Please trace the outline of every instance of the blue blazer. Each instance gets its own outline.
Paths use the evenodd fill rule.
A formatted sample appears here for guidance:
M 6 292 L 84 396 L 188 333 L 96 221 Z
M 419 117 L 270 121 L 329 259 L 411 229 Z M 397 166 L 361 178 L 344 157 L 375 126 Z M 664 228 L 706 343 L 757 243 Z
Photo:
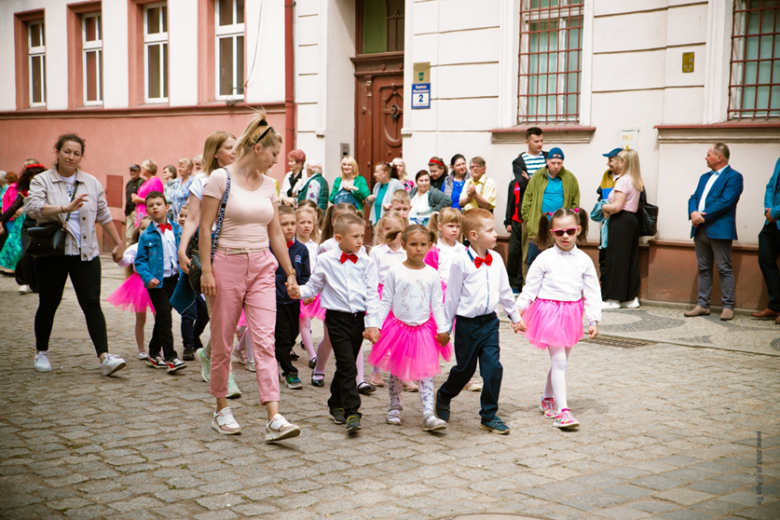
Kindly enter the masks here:
M 136 270 L 143 281 L 147 288 L 154 277 L 162 283 L 156 288 L 162 288 L 162 284 L 164 273 L 164 259 L 162 237 L 153 224 L 150 224 L 139 238 L 137 254 L 134 264 Z M 175 222 L 169 221 L 176 239 L 177 251 L 181 240 L 182 228 Z
M 715 239 L 737 240 L 736 223 L 736 207 L 743 190 L 743 175 L 728 166 L 726 167 L 712 186 L 707 196 L 705 203 L 704 217 L 705 221 L 702 225 L 708 238 Z M 695 193 L 689 198 L 688 209 L 689 220 L 691 213 L 698 210 L 700 200 L 705 187 L 712 174 L 708 172 L 701 176 Z M 695 235 L 696 227 L 691 227 L 691 238 Z
M 764 205 L 761 212 L 765 214 L 765 208 L 771 208 L 771 217 L 776 220 L 778 228 L 780 228 L 780 159 L 777 160 L 772 177 L 766 187 L 764 202 Z M 771 223 L 765 219 L 765 225 Z

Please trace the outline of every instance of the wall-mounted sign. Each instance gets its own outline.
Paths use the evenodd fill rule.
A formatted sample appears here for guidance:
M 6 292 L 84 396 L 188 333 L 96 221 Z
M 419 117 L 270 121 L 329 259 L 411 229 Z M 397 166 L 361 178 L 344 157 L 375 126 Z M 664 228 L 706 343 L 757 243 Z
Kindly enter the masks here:
M 638 145 L 639 129 L 630 129 L 626 130 L 619 130 L 619 141 L 618 146 L 624 149 L 627 147 L 634 150 L 638 151 Z
M 695 52 L 684 52 L 682 55 L 682 73 L 694 73 L 694 64 Z
M 430 83 L 416 83 L 412 85 L 412 109 L 430 109 Z
M 430 62 L 421 62 L 419 63 L 414 63 L 413 69 L 414 75 L 413 83 L 430 83 Z

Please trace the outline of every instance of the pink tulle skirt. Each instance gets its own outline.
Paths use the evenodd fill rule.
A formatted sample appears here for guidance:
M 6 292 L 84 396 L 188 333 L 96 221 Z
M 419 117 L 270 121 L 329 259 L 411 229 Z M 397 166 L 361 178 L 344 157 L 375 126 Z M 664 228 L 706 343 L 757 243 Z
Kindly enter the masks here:
M 545 349 L 550 345 L 568 348 L 572 347 L 584 336 L 583 329 L 583 301 L 560 301 L 537 299 L 531 305 L 523 317 L 527 329 L 525 333 L 527 339 L 535 348 Z
M 237 327 L 248 327 L 248 323 L 246 319 L 244 311 L 242 310 L 239 321 Z
M 324 322 L 326 311 L 326 309 L 322 308 L 320 302 L 320 295 L 318 294 L 312 302 L 307 305 L 301 302 L 301 306 L 300 319 L 317 319 Z
M 106 300 L 109 303 L 121 310 L 130 312 L 139 313 L 148 311 L 155 312 L 153 305 L 143 281 L 137 273 L 134 273 L 124 281 Z
M 399 320 L 391 314 L 385 321 L 382 328 L 380 341 L 374 345 L 368 359 L 369 363 L 405 381 L 417 381 L 437 375 L 441 372 L 439 356 L 448 361 L 452 358 L 452 348 L 450 344 L 443 347 L 435 340 L 437 332 L 436 325 L 432 317 L 423 325 L 416 327 L 409 326 Z

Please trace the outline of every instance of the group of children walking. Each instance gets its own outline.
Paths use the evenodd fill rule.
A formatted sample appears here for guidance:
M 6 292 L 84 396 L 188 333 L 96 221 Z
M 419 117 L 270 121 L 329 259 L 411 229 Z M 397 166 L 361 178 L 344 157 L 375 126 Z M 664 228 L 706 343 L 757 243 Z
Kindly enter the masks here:
M 494 250 L 497 238 L 493 214 L 483 209 L 471 209 L 463 213 L 450 207 L 433 214 L 427 227 L 408 223 L 405 204 L 386 212 L 374 228 L 374 245 L 368 252 L 364 245 L 365 221 L 351 204 L 334 204 L 322 218 L 315 204 L 302 203 L 297 209 L 280 205 L 279 218 L 300 289 L 301 301 L 291 298 L 286 289 L 287 273 L 280 267 L 276 273 L 276 311 L 275 354 L 284 381 L 290 389 L 302 388 L 293 350 L 299 332 L 308 355 L 312 385 L 324 387 L 325 367 L 331 352 L 336 360 L 336 371 L 330 384 L 329 415 L 336 424 L 345 424 L 348 432 L 361 430 L 361 393 L 385 384 L 381 372 L 388 372 L 389 405 L 386 423 L 402 425 L 402 390 L 417 387 L 423 410 L 423 431 L 441 431 L 450 419 L 452 401 L 471 382 L 478 364 L 482 378 L 480 429 L 507 435 L 511 429 L 497 414 L 503 370 L 500 360 L 498 304 L 509 317 L 515 333 L 524 332 L 532 346 L 549 351 L 551 363 L 539 408 L 559 428 L 573 428 L 579 424 L 568 407 L 565 382 L 566 363 L 572 347 L 583 337 L 583 314 L 588 318 L 590 338 L 597 336 L 600 317 L 600 288 L 592 260 L 575 246 L 587 233 L 587 215 L 566 208 L 541 217 L 538 242 L 543 251 L 531 266 L 524 289 L 516 302 L 501 258 Z M 152 367 L 175 372 L 187 366 L 174 351 L 170 298 L 179 278 L 178 255 L 182 227 L 168 219 L 165 195 L 154 191 L 146 196 L 147 213 L 120 263 L 131 271 L 129 277 L 107 300 L 117 307 L 135 313 L 138 357 Z M 201 347 L 199 337 L 209 320 L 205 302 L 200 295 L 182 317 L 182 335 L 186 355 Z M 456 364 L 437 391 L 433 380 L 441 371 L 441 358 L 450 361 L 454 349 Z M 312 318 L 324 321 L 324 337 L 315 350 L 310 329 Z M 369 386 L 364 377 L 363 343 L 367 338 L 372 344 L 368 362 L 374 367 Z M 155 325 L 147 350 L 142 333 L 147 311 L 155 313 Z M 239 358 L 252 360 L 251 342 L 245 333 L 239 348 Z

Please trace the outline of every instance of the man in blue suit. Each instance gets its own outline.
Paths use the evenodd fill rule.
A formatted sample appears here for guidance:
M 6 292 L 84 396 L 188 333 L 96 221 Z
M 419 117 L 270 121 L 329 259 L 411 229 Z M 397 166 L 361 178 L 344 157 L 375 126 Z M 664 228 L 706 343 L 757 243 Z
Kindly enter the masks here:
M 730 154 L 729 149 L 724 143 L 717 143 L 708 150 L 705 160 L 711 171 L 701 176 L 696 191 L 689 199 L 688 210 L 692 225 L 691 236 L 694 240 L 698 266 L 698 294 L 697 305 L 691 310 L 684 313 L 688 317 L 710 315 L 710 299 L 713 281 L 713 267 L 716 265 L 720 279 L 722 294 L 722 307 L 721 320 L 733 320 L 734 294 L 734 280 L 731 262 L 731 253 L 732 241 L 737 239 L 736 224 L 736 207 L 743 190 L 743 176 L 728 165 Z
M 765 197 L 763 206 L 765 218 L 765 224 L 759 235 L 759 250 L 758 261 L 768 289 L 769 297 L 768 308 L 760 312 L 751 314 L 755 317 L 765 319 L 775 319 L 776 324 L 780 324 L 780 271 L 777 264 L 777 260 L 780 255 L 780 159 L 777 160 L 772 177 L 766 187 Z

